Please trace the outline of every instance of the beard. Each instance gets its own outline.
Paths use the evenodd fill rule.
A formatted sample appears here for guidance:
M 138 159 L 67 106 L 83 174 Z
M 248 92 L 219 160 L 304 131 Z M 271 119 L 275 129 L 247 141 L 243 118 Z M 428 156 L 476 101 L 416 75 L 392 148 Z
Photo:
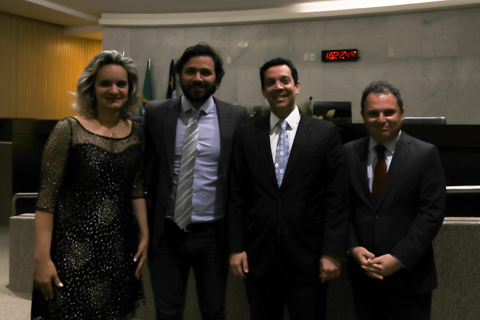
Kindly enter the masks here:
M 215 85 L 211 86 L 207 86 L 203 84 L 197 84 L 199 85 L 193 84 L 194 85 L 185 86 L 183 82 L 181 80 L 180 82 L 180 86 L 185 97 L 192 103 L 198 104 L 202 104 L 204 102 L 209 99 L 210 96 L 214 94 L 216 90 L 216 86 Z M 198 88 L 202 88 L 205 90 L 203 93 L 197 92 L 194 90 Z

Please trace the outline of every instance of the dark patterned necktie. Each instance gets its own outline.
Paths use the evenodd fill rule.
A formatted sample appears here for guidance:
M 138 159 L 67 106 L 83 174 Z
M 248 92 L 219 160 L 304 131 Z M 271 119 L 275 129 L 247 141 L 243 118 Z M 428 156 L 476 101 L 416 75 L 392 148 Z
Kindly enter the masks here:
M 198 118 L 200 114 L 200 108 L 192 108 L 191 115 L 188 121 L 183 143 L 182 152 L 180 163 L 179 174 L 176 193 L 174 217 L 174 221 L 179 227 L 181 229 L 185 228 L 191 221 L 192 207 L 192 202 L 194 170 L 198 140 Z
M 377 153 L 377 158 L 378 160 L 374 172 L 374 176 L 372 186 L 372 195 L 377 202 L 380 196 L 383 184 L 387 174 L 387 168 L 385 160 L 385 150 L 386 148 L 382 145 L 376 145 L 375 149 Z

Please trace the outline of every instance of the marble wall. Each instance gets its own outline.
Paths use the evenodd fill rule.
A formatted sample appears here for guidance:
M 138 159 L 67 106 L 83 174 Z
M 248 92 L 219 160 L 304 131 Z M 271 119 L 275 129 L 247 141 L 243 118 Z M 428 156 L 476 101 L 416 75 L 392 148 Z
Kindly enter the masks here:
M 186 47 L 202 41 L 208 43 L 223 56 L 226 74 L 220 87 L 215 95 L 219 99 L 246 106 L 253 106 L 266 104 L 260 90 L 259 68 L 264 62 L 279 56 L 292 60 L 298 69 L 301 89 L 296 101 L 305 102 L 311 95 L 314 101 L 352 101 L 353 121 L 360 122 L 360 94 L 369 82 L 376 80 L 393 81 L 404 95 L 405 116 L 445 116 L 448 124 L 480 124 L 480 114 L 477 110 L 480 100 L 480 7 L 461 9 L 337 19 L 260 24 L 195 27 L 103 28 L 103 48 L 117 50 L 134 59 L 139 68 L 141 88 L 143 84 L 147 60 L 151 59 L 151 73 L 154 99 L 164 99 L 166 94 L 169 66 L 172 56 L 179 58 Z M 320 50 L 357 48 L 361 59 L 355 62 L 335 63 L 322 63 Z M 315 61 L 304 61 L 304 53 L 315 53 Z M 390 49 L 394 49 L 394 58 L 387 56 Z M 227 63 L 227 57 L 231 57 L 231 63 Z

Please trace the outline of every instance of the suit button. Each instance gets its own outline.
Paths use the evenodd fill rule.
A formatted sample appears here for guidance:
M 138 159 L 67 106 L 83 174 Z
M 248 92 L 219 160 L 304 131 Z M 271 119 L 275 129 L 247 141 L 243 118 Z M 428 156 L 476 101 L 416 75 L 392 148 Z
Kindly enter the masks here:
M 375 215 L 375 219 L 378 219 L 378 215 Z
M 280 196 L 277 200 L 279 204 L 283 203 L 281 202 L 281 198 Z

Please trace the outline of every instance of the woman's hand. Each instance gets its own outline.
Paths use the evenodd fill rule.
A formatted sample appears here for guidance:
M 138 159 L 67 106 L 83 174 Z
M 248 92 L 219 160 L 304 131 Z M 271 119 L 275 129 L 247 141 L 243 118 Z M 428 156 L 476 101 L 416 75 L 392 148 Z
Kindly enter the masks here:
M 64 287 L 58 276 L 56 268 L 51 259 L 50 253 L 53 225 L 53 213 L 48 211 L 41 211 L 37 210 L 35 213 L 35 233 L 36 237 L 35 250 L 35 258 L 34 281 L 41 290 L 46 300 L 50 300 L 54 298 L 54 294 L 52 285 L 52 281 L 57 287 Z
M 148 247 L 148 237 L 142 236 L 140 242 L 138 246 L 138 250 L 134 258 L 134 262 L 138 261 L 138 264 L 135 272 L 135 276 L 138 280 L 140 278 L 141 270 L 142 267 L 147 257 Z
M 60 280 L 57 273 L 56 268 L 54 264 L 50 258 L 43 261 L 36 261 L 35 263 L 34 276 L 34 280 L 37 285 L 45 297 L 46 300 L 50 300 L 53 299 L 54 295 L 52 284 L 52 282 L 58 287 L 64 287 Z
M 138 250 L 134 258 L 134 262 L 138 261 L 138 265 L 135 272 L 135 276 L 138 280 L 141 273 L 141 269 L 147 257 L 148 248 L 149 234 L 147 219 L 147 213 L 145 199 L 143 198 L 140 198 L 132 200 L 132 204 L 139 228 L 140 236 L 140 242 L 138 246 Z

